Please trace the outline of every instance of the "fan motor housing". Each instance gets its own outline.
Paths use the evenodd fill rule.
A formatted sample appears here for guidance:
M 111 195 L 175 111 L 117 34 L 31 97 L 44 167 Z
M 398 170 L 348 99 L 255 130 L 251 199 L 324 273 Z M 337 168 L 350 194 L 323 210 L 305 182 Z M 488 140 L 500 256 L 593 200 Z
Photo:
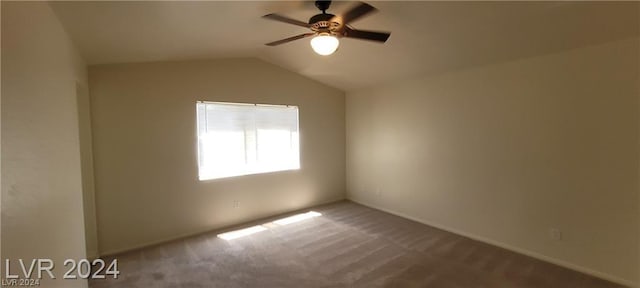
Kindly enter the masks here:
M 309 19 L 310 28 L 316 32 L 332 32 L 336 31 L 340 24 L 334 21 L 331 21 L 336 15 L 325 13 L 315 15 Z

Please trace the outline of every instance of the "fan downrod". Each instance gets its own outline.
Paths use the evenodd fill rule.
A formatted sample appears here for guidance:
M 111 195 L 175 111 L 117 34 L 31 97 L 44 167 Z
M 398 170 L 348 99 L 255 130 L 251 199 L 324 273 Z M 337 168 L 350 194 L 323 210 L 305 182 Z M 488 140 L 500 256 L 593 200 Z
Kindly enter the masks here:
M 324 13 L 326 13 L 326 10 L 328 10 L 330 6 L 332 1 L 315 1 L 315 6 Z

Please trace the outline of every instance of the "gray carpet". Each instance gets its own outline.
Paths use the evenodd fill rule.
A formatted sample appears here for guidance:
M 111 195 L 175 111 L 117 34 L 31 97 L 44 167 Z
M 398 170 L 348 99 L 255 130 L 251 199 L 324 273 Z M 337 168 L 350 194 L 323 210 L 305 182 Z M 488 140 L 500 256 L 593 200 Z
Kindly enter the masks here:
M 217 233 L 210 233 L 116 256 L 121 273 L 118 280 L 91 280 L 90 288 L 115 287 L 344 287 L 580 287 L 622 287 L 611 283 L 534 259 L 347 201 L 308 209 L 322 213 L 321 216 L 282 226 L 272 225 L 268 230 L 228 241 L 216 237 Z

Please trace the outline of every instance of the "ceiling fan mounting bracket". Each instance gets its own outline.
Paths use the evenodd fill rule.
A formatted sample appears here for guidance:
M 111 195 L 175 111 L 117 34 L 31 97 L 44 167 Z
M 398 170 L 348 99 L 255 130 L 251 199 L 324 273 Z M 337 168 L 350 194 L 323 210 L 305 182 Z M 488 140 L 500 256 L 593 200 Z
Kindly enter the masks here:
M 328 10 L 330 6 L 332 1 L 315 1 L 315 5 L 318 9 L 322 11 L 323 13 L 324 14 L 326 10 Z

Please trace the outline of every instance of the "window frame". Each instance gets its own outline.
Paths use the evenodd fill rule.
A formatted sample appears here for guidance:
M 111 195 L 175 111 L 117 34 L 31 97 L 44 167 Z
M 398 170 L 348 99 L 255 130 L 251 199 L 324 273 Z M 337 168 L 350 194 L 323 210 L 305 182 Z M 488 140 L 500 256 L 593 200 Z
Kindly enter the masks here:
M 197 100 L 195 107 L 196 113 L 195 117 L 196 123 L 195 131 L 196 157 L 197 178 L 199 182 L 221 180 L 237 177 L 273 173 L 297 171 L 302 169 L 302 154 L 300 126 L 300 108 L 298 105 L 284 104 L 272 104 L 256 103 L 234 102 L 211 101 L 203 100 Z M 202 145 L 201 140 L 200 129 L 199 104 L 208 104 L 229 105 L 242 106 L 265 107 L 278 107 L 295 108 L 296 114 L 297 147 L 297 166 L 283 169 L 259 171 L 246 170 L 241 174 L 235 174 L 227 176 L 215 177 L 208 177 L 202 178 L 201 171 L 202 164 L 201 147 Z M 259 130 L 254 126 L 254 130 L 257 136 Z M 259 150 L 256 137 L 256 144 L 255 149 Z M 206 105 L 205 107 L 205 118 L 206 116 Z

